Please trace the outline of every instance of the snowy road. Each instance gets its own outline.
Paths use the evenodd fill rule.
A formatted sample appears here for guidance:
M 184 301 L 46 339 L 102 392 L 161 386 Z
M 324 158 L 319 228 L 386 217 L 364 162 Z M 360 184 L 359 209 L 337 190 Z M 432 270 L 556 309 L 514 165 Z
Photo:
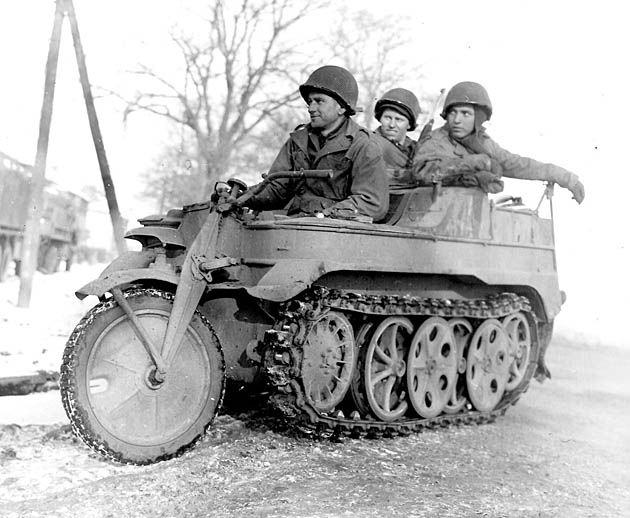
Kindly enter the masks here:
M 0 426 L 0 516 L 15 517 L 187 516 L 334 517 L 398 516 L 577 517 L 625 517 L 630 515 L 630 412 L 630 390 L 627 373 L 630 368 L 630 350 L 589 347 L 556 339 L 549 348 L 548 361 L 554 378 L 542 385 L 534 383 L 518 404 L 493 424 L 445 428 L 407 437 L 375 440 L 346 440 L 342 443 L 318 442 L 271 430 L 260 420 L 249 415 L 221 415 L 205 440 L 183 457 L 148 467 L 121 466 L 103 460 L 72 438 L 67 426 Z M 28 395 L 24 400 L 36 405 L 38 396 Z M 40 396 L 59 396 L 57 391 Z
M 321 517 L 409 516 L 568 517 L 630 516 L 630 376 L 630 349 L 576 344 L 556 335 L 546 356 L 554 378 L 541 385 L 536 383 L 504 417 L 490 425 L 454 427 L 390 439 L 319 442 L 270 429 L 270 422 L 252 413 L 220 415 L 208 436 L 192 451 L 178 459 L 146 467 L 121 466 L 104 460 L 73 438 L 60 404 L 59 391 L 0 398 L 0 517 L 202 516 Z M 17 280 L 0 285 L 1 337 L 0 368 L 57 369 L 67 334 L 94 301 L 79 302 L 72 294 L 75 288 L 99 273 L 100 266 L 39 278 L 31 309 L 20 310 L 11 303 Z

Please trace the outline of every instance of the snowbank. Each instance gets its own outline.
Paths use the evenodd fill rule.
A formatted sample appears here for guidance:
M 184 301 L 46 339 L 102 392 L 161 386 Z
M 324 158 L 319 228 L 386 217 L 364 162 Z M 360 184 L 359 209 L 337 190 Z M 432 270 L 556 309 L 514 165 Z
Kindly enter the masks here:
M 17 302 L 19 287 L 19 278 L 13 277 L 0 284 L 0 378 L 26 375 L 39 371 L 58 372 L 65 343 L 73 328 L 87 310 L 96 303 L 92 296 L 80 302 L 74 295 L 74 291 L 98 275 L 105 266 L 101 264 L 91 265 L 79 264 L 73 267 L 72 271 L 46 275 L 35 272 L 30 308 L 17 308 Z

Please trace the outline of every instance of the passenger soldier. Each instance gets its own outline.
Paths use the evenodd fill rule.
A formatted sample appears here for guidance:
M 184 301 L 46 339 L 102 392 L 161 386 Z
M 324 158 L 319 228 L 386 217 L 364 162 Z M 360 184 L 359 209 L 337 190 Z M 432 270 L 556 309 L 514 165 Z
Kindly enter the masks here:
M 244 204 L 255 210 L 288 208 L 288 214 L 317 214 L 340 218 L 362 218 L 369 217 L 376 221 L 381 220 L 388 210 L 388 187 L 381 150 L 369 131 L 355 123 L 350 117 L 354 115 L 358 96 L 357 82 L 348 70 L 336 66 L 324 66 L 314 71 L 299 89 L 301 95 L 307 104 L 311 123 L 299 126 L 291 134 L 272 165 L 269 172 L 309 169 L 332 169 L 333 179 L 277 179 L 272 181 Z
M 446 120 L 446 124 L 430 133 L 428 137 L 418 144 L 414 165 L 417 174 L 426 178 L 438 167 L 443 174 L 446 170 L 455 184 L 478 185 L 488 192 L 499 192 L 502 188 L 501 176 L 520 179 L 550 181 L 570 190 L 578 203 L 582 202 L 585 196 L 584 188 L 577 175 L 553 164 L 539 162 L 530 158 L 519 156 L 503 149 L 486 134 L 482 124 L 492 116 L 492 107 L 488 94 L 482 85 L 472 82 L 461 82 L 452 87 L 447 95 L 441 116 Z
M 375 131 L 376 139 L 382 150 L 385 163 L 387 167 L 396 168 L 411 168 L 416 142 L 407 136 L 407 132 L 412 131 L 416 128 L 417 118 L 421 111 L 417 97 L 410 91 L 403 88 L 395 88 L 388 91 L 375 103 L 375 117 L 381 124 Z

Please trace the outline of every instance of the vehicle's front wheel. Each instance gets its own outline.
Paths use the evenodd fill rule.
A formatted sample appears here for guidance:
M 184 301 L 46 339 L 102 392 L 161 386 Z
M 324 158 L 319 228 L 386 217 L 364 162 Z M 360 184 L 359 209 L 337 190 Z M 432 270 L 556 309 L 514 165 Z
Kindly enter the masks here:
M 62 401 L 75 433 L 92 449 L 116 461 L 132 464 L 148 464 L 177 456 L 194 445 L 203 435 L 218 411 L 222 400 L 225 382 L 225 366 L 219 342 L 211 326 L 199 312 L 195 313 L 187 329 L 176 356 L 169 367 L 164 382 L 156 380 L 153 362 L 135 333 L 128 317 L 112 298 L 90 310 L 72 333 L 65 348 L 60 378 Z M 137 289 L 124 293 L 125 297 L 153 343 L 161 348 L 172 306 L 173 294 L 153 289 Z

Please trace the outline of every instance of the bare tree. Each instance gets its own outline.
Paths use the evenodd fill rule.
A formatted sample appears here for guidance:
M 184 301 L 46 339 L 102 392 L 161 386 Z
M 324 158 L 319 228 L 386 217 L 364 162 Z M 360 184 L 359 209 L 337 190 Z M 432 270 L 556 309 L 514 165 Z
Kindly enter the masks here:
M 189 157 L 195 156 L 195 152 L 180 146 L 171 146 L 165 148 L 155 160 L 151 168 L 143 173 L 143 178 L 145 187 L 142 193 L 143 197 L 156 201 L 156 208 L 159 213 L 163 213 L 169 209 L 200 201 L 199 192 L 199 186 L 203 181 L 203 176 L 195 160 Z
M 235 151 L 264 123 L 299 96 L 296 88 L 302 67 L 298 62 L 298 49 L 288 41 L 287 33 L 311 12 L 322 7 L 323 2 L 302 2 L 295 0 L 243 0 L 230 2 L 217 0 L 209 8 L 206 39 L 202 43 L 187 35 L 172 35 L 172 40 L 179 50 L 182 59 L 184 73 L 180 81 L 174 81 L 143 65 L 135 73 L 148 80 L 152 89 L 139 92 L 127 105 L 126 116 L 135 111 L 141 110 L 164 117 L 188 129 L 192 137 L 196 154 L 194 161 L 202 171 L 202 184 L 196 192 L 207 196 L 213 181 L 226 174 Z
M 342 20 L 327 40 L 326 44 L 332 56 L 354 74 L 359 84 L 360 95 L 359 104 L 365 110 L 358 117 L 363 125 L 369 128 L 374 125 L 374 102 L 387 90 L 394 87 L 404 87 L 414 91 L 419 98 L 423 96 L 412 85 L 418 85 L 422 77 L 419 66 L 407 63 L 405 47 L 411 43 L 408 38 L 409 30 L 403 18 L 377 18 L 367 10 L 351 11 L 344 7 L 340 11 Z

